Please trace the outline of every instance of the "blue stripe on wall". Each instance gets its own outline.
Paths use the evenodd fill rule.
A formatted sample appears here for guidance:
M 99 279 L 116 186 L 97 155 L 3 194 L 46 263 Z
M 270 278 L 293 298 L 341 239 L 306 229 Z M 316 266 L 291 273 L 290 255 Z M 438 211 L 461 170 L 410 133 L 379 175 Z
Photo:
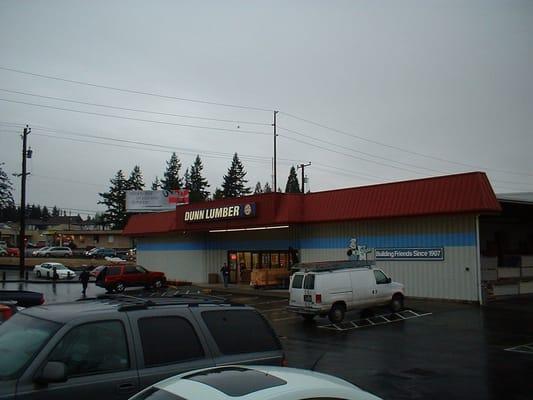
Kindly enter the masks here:
M 267 250 L 286 249 L 290 247 L 305 249 L 344 249 L 348 247 L 349 237 L 302 238 L 299 242 L 290 240 L 240 240 L 197 242 L 178 242 L 144 243 L 140 239 L 137 246 L 139 251 L 163 251 L 198 250 Z M 426 234 L 415 235 L 363 236 L 357 237 L 359 245 L 365 245 L 370 248 L 389 247 L 441 247 L 476 246 L 476 236 L 474 231 L 464 233 Z
M 463 233 L 428 234 L 410 235 L 368 236 L 357 236 L 358 245 L 365 245 L 369 248 L 390 247 L 435 247 L 472 246 L 476 246 L 476 236 L 474 232 L 467 232 Z M 309 238 L 300 240 L 301 248 L 306 249 L 324 249 L 347 248 L 350 238 L 344 237 L 325 237 L 323 238 Z

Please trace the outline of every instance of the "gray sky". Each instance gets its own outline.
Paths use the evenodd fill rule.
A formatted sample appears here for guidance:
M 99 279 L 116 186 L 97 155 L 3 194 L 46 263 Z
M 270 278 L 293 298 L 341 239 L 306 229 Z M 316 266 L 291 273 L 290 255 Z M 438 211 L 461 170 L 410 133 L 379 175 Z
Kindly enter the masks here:
M 175 97 L 280 110 L 278 148 L 278 185 L 284 189 L 290 165 L 310 161 L 314 164 L 308 169 L 310 190 L 317 191 L 477 170 L 487 171 L 496 192 L 533 191 L 533 1 L 521 1 L 321 1 L 4 1 L 0 2 L 0 67 L 102 85 Z M 271 180 L 272 112 L 227 107 L 117 91 L 59 81 L 0 69 L 0 160 L 9 174 L 20 171 L 21 129 L 5 123 L 31 124 L 32 130 L 29 141 L 35 156 L 29 161 L 28 202 L 87 210 L 99 210 L 97 192 L 107 190 L 109 180 L 119 168 L 129 173 L 135 164 L 140 164 L 147 184 L 162 175 L 173 148 L 187 168 L 199 152 L 212 190 L 221 183 L 235 151 L 241 155 L 251 185 Z M 96 104 L 156 112 L 143 113 L 24 95 L 12 91 Z M 150 147 L 72 135 L 72 133 L 143 142 L 163 147 Z M 40 107 L 13 101 L 122 117 L 116 118 Z M 221 122 L 157 114 L 176 114 L 237 121 Z M 295 119 L 288 113 L 347 133 L 343 134 Z M 180 126 L 176 124 L 228 129 L 230 131 Z M 14 197 L 19 201 L 18 181 Z

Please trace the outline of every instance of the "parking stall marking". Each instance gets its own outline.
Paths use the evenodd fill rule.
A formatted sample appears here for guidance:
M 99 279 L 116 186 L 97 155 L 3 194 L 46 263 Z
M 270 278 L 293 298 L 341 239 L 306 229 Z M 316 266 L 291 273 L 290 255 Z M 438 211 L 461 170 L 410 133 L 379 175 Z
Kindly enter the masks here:
M 521 345 L 505 349 L 504 350 L 506 351 L 522 353 L 529 354 L 533 354 L 533 343 L 529 343 L 527 344 Z
M 404 310 L 396 313 L 377 315 L 372 317 L 338 323 L 334 324 L 316 325 L 320 328 L 338 331 L 344 331 L 386 324 L 430 315 L 433 313 L 422 313 L 411 310 Z

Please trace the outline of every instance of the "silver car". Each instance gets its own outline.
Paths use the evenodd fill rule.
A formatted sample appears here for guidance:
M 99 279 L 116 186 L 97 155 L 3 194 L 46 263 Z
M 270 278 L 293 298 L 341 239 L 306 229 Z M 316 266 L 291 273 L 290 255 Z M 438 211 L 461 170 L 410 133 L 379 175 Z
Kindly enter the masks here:
M 41 252 L 43 256 L 48 257 L 72 257 L 73 254 L 71 249 L 67 247 L 51 247 L 46 250 L 42 252 Z

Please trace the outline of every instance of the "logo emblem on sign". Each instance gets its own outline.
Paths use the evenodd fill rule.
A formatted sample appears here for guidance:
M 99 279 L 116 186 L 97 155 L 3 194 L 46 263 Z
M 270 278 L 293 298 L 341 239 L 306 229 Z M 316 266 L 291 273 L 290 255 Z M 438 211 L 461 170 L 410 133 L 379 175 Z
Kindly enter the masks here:
M 252 206 L 250 204 L 246 204 L 244 207 L 244 213 L 247 217 L 248 216 L 252 214 Z

